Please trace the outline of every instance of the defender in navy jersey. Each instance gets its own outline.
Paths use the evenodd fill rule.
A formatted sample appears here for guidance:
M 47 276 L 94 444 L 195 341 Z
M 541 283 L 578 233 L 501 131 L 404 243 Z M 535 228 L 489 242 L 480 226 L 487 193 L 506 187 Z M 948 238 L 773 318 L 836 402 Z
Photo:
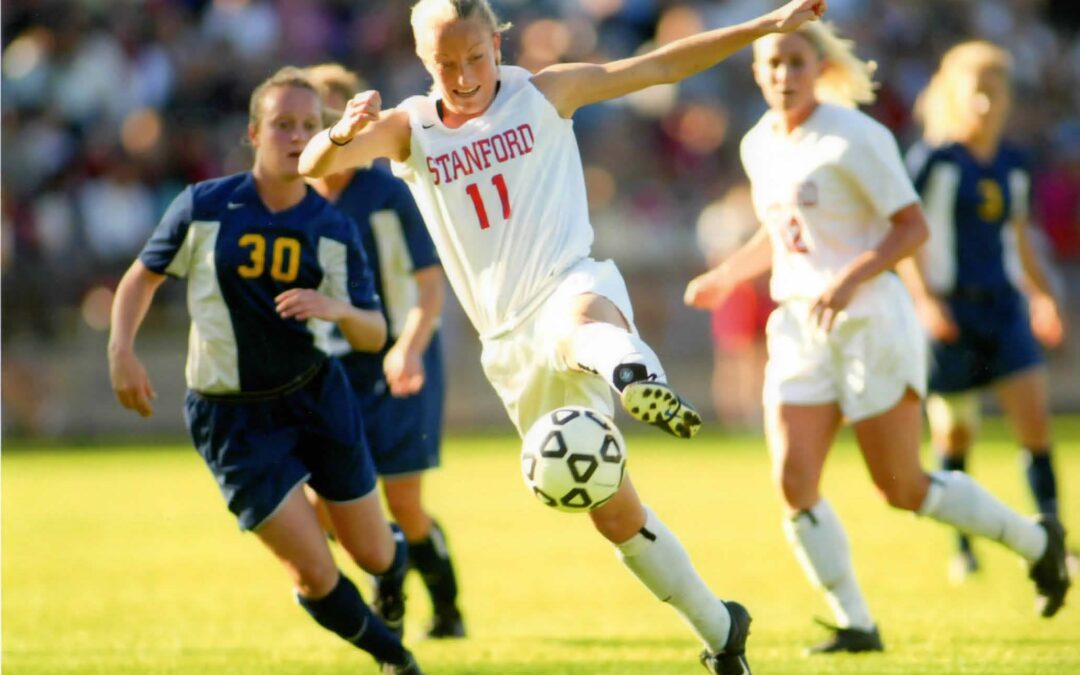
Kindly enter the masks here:
M 1055 297 L 1029 241 L 1030 176 L 1022 153 L 1001 140 L 1011 105 L 1011 56 L 998 46 L 978 40 L 958 45 L 946 52 L 939 68 L 919 100 L 917 112 L 924 125 L 924 140 L 909 151 L 909 167 L 926 208 L 931 231 L 929 243 L 906 276 L 931 339 L 930 397 L 926 403 L 933 443 L 945 469 L 962 471 L 979 422 L 978 389 L 991 385 L 1018 436 L 1031 490 L 1043 519 L 1058 521 L 1056 482 L 1052 462 L 1046 371 L 1037 337 L 1050 346 L 1061 341 L 1064 329 Z M 958 554 L 949 566 L 955 581 L 979 568 L 968 538 L 958 534 Z M 1025 279 L 1021 284 L 1028 303 L 1006 273 L 1007 241 L 1014 241 Z
M 248 134 L 256 153 L 252 171 L 189 186 L 173 202 L 139 256 L 120 282 L 114 304 L 109 348 L 110 376 L 121 403 L 145 416 L 152 413 L 153 390 L 145 370 L 134 353 L 134 338 L 156 291 L 167 276 L 185 277 L 191 325 L 186 373 L 186 421 L 193 440 L 242 529 L 252 531 L 282 563 L 294 583 L 297 601 L 320 624 L 373 655 L 388 673 L 419 673 L 412 655 L 363 602 L 355 586 L 336 567 L 314 511 L 299 488 L 306 483 L 322 496 L 345 548 L 364 569 L 381 576 L 384 586 L 399 596 L 407 564 L 405 545 L 389 528 L 374 490 L 375 475 L 349 382 L 340 364 L 317 348 L 312 327 L 319 321 L 333 322 L 356 350 L 378 351 L 386 338 L 386 327 L 371 275 L 351 221 L 304 183 L 296 167 L 300 149 L 319 128 L 321 107 L 317 94 L 298 69 L 286 67 L 253 91 Z
M 433 604 L 433 618 L 427 634 L 435 638 L 463 637 L 466 629 L 457 602 L 458 584 L 442 527 L 425 511 L 422 501 L 422 473 L 439 465 L 444 392 L 443 364 L 437 325 L 444 298 L 444 279 L 434 246 L 406 185 L 379 166 L 346 171 L 311 182 L 316 189 L 356 223 L 363 248 L 372 267 L 376 286 L 391 335 L 383 349 L 376 353 L 354 351 L 335 329 L 326 347 L 331 354 L 339 355 L 359 400 L 367 440 L 391 515 L 403 531 L 409 547 L 409 559 L 425 583 Z M 334 120 L 352 97 L 363 88 L 359 76 L 338 64 L 322 64 L 305 70 Z M 388 623 L 396 618 L 383 616 Z

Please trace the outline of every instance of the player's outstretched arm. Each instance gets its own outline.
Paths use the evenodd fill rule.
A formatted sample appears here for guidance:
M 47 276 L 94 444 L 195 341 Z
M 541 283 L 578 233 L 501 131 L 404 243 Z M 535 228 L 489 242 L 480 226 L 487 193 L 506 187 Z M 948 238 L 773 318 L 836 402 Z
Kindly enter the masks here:
M 533 77 L 533 81 L 563 117 L 569 117 L 581 106 L 622 96 L 654 85 L 674 83 L 707 69 L 766 34 L 793 31 L 806 22 L 820 17 L 826 9 L 826 0 L 793 0 L 780 8 L 744 23 L 712 30 L 678 40 L 645 54 L 604 64 L 559 64 L 545 69 Z
M 765 228 L 759 228 L 751 238 L 719 265 L 691 280 L 686 287 L 684 294 L 684 303 L 689 306 L 705 310 L 711 310 L 719 306 L 735 287 L 768 271 L 772 266 L 772 256 L 771 242 Z
M 126 272 L 118 285 L 111 313 L 111 327 L 107 353 L 111 383 L 117 398 L 123 407 L 134 410 L 144 417 L 150 416 L 153 411 L 151 402 L 156 395 L 144 366 L 134 352 L 135 337 L 157 290 L 166 277 L 150 270 L 137 259 Z
M 407 112 L 394 109 L 381 111 L 381 97 L 377 91 L 366 91 L 356 95 L 347 104 L 341 118 L 327 129 L 313 137 L 302 152 L 299 162 L 299 173 L 310 178 L 318 178 L 369 164 L 374 160 L 383 157 L 402 162 L 408 158 L 410 150 L 410 132 Z

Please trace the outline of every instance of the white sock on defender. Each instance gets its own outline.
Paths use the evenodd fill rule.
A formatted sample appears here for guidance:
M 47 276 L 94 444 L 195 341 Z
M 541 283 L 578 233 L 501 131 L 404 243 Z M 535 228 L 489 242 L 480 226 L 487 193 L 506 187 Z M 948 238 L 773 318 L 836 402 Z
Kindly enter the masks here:
M 1011 509 L 983 488 L 966 473 L 955 471 L 936 471 L 931 474 L 931 484 L 926 497 L 917 512 L 953 526 L 966 533 L 985 537 L 1000 542 L 1031 562 L 1038 560 L 1045 551 L 1047 543 L 1046 531 L 1037 523 Z
M 646 509 L 646 522 L 643 528 L 629 540 L 617 546 L 617 556 L 623 563 L 658 599 L 671 605 L 688 624 L 711 652 L 721 652 L 727 641 L 731 623 L 727 609 L 705 584 L 693 566 L 680 541 L 650 510 Z
M 784 530 L 799 562 L 810 581 L 825 591 L 827 600 L 840 627 L 870 630 L 875 626 L 854 574 L 848 540 L 839 519 L 826 500 L 822 499 L 810 509 L 799 512 L 794 518 L 785 521 Z
M 601 322 L 593 322 L 577 326 L 565 344 L 564 360 L 569 367 L 595 373 L 602 377 L 616 390 L 622 390 L 614 381 L 614 374 L 617 367 L 624 364 L 642 364 L 648 375 L 661 382 L 666 382 L 666 375 L 657 355 L 640 337 L 618 326 Z

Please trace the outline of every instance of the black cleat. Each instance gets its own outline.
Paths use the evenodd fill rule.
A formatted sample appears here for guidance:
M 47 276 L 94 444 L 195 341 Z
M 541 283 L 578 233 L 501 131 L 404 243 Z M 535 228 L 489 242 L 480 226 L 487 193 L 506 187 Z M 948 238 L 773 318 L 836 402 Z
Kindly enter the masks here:
M 388 582 L 384 577 L 375 576 L 374 581 L 374 599 L 371 606 L 375 613 L 388 629 L 400 639 L 404 635 L 405 596 L 400 584 Z
M 693 406 L 683 399 L 667 384 L 646 379 L 627 384 L 621 391 L 621 402 L 625 410 L 635 419 L 655 426 L 676 437 L 686 439 L 693 437 L 700 429 L 702 421 L 700 415 Z
M 384 662 L 380 664 L 382 675 L 423 675 L 414 657 L 411 652 L 405 651 L 405 661 L 397 664 L 388 662 Z
M 714 654 L 706 650 L 701 653 L 700 662 L 714 675 L 752 675 L 745 654 L 745 645 L 750 632 L 751 616 L 744 606 L 734 601 L 723 602 L 729 613 L 731 620 L 729 636 L 722 652 Z
M 1029 577 L 1035 582 L 1037 591 L 1036 610 L 1043 617 L 1052 617 L 1063 606 L 1065 596 L 1071 583 L 1068 571 L 1064 529 L 1056 517 L 1048 514 L 1039 515 L 1038 522 L 1047 533 L 1047 547 L 1041 558 L 1030 567 Z
M 849 653 L 882 652 L 884 648 L 879 632 L 876 626 L 869 631 L 852 628 L 842 628 L 828 623 L 819 619 L 814 619 L 821 625 L 833 632 L 833 636 L 826 641 L 810 647 L 805 650 L 806 655 L 838 653 Z
M 444 609 L 437 609 L 427 632 L 427 637 L 433 639 L 444 639 L 463 638 L 467 635 L 461 613 L 455 606 Z

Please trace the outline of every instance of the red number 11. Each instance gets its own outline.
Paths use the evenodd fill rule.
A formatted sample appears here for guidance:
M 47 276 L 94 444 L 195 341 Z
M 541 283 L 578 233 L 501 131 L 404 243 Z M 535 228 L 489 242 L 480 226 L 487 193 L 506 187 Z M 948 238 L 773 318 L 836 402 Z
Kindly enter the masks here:
M 466 191 L 470 197 L 475 208 L 481 229 L 488 229 L 490 225 L 486 209 L 477 184 L 472 183 L 466 186 Z M 504 220 L 509 218 L 511 214 L 511 209 L 509 201 L 508 190 L 504 178 L 502 174 L 497 174 L 492 177 L 492 182 L 498 192 L 502 208 L 502 216 Z

